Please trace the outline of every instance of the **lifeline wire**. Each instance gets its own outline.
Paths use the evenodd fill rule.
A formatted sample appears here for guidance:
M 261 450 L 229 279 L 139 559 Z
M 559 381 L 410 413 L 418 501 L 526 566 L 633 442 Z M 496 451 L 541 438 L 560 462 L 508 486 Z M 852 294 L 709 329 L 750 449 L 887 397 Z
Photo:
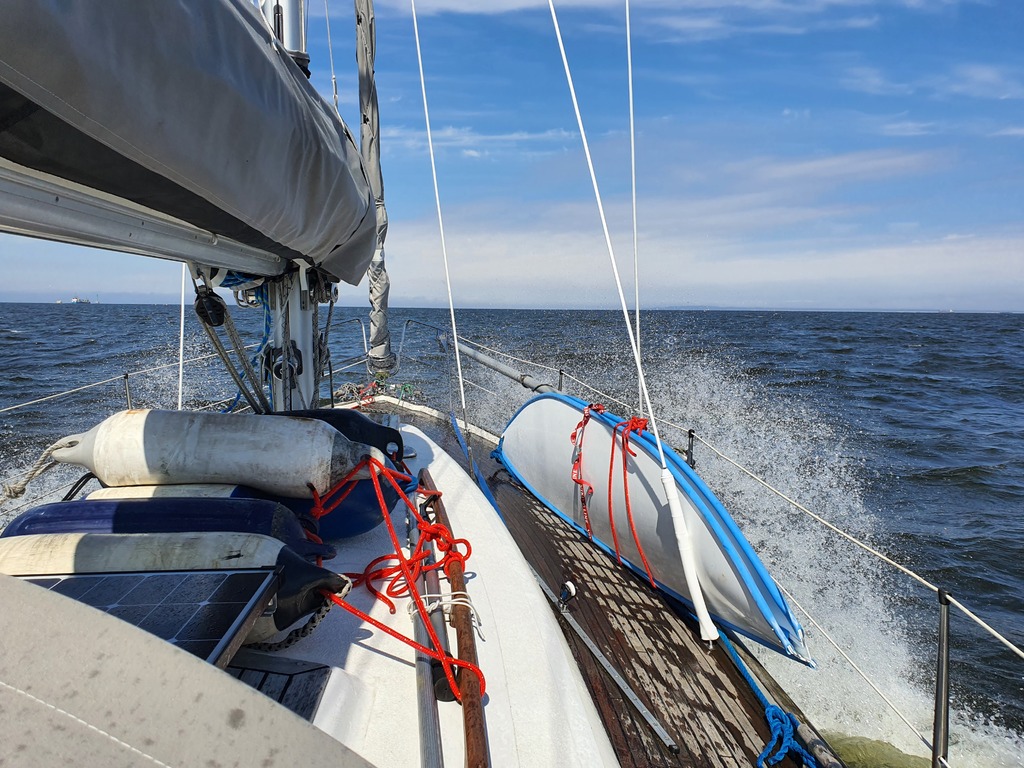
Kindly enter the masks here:
M 123 380 L 124 375 L 113 377 L 79 387 L 46 396 L 0 409 L 0 414 L 66 396 L 105 384 Z M 175 362 L 136 371 L 128 372 L 127 376 L 135 376 L 155 372 L 177 366 L 178 362 Z M 184 362 L 190 363 L 218 357 L 217 352 L 189 359 Z M 258 345 L 249 343 L 245 348 L 251 348 Z
M 933 746 L 928 740 L 853 660 L 832 637 L 794 597 L 790 592 L 780 585 L 780 588 L 786 596 L 805 616 L 847 662 L 887 705 L 930 750 Z
M 939 588 L 915 572 L 853 536 L 796 501 L 723 453 L 699 436 L 695 435 L 696 439 L 717 455 L 787 502 L 795 508 L 872 555 L 893 567 L 923 586 L 937 593 Z M 948 596 L 951 603 L 1015 654 L 1024 660 L 1024 650 L 1018 647 L 952 597 Z
M 439 191 L 431 127 L 428 106 L 415 0 L 410 0 L 415 38 L 428 145 L 437 213 L 451 325 L 454 339 L 458 340 L 458 335 L 455 315 L 441 205 Z M 454 343 L 454 349 L 463 417 L 464 423 L 468 426 L 466 399 L 461 358 L 457 343 Z

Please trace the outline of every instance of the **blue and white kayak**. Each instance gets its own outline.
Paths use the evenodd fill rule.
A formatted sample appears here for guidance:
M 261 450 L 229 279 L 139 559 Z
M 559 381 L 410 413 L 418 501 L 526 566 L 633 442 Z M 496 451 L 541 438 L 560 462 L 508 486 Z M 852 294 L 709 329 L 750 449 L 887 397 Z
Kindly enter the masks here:
M 552 511 L 594 539 L 595 544 L 615 555 L 615 538 L 622 562 L 645 578 L 651 576 L 658 587 L 692 608 L 675 530 L 661 480 L 662 469 L 655 439 L 646 432 L 629 434 L 631 453 L 626 460 L 632 529 L 627 515 L 621 439 L 623 419 L 591 409 L 582 442 L 571 440 L 589 405 L 578 398 L 550 392 L 528 401 L 510 420 L 494 455 L 516 479 Z M 689 466 L 670 448 L 664 445 L 665 461 L 676 483 L 686 525 L 692 539 L 699 585 L 712 618 L 720 628 L 727 628 L 807 664 L 813 664 L 805 645 L 803 630 L 784 599 L 779 588 L 720 501 Z M 581 484 L 573 480 L 574 462 L 578 464 L 576 471 L 586 490 L 586 510 L 581 500 Z M 609 478 L 612 488 L 609 515 Z

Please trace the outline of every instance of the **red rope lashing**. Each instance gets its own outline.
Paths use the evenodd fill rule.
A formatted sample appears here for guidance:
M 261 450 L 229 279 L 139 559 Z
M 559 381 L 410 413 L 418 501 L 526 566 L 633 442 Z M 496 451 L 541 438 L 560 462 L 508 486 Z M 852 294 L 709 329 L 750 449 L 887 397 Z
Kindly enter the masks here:
M 371 404 L 374 402 L 374 398 L 378 388 L 378 384 L 376 380 L 370 382 L 358 392 L 359 402 L 359 407 Z
M 399 479 L 408 483 L 411 477 L 390 469 L 372 457 L 368 457 L 322 497 L 310 485 L 314 499 L 314 515 L 318 518 L 334 510 L 348 494 L 356 481 L 355 477 L 363 468 L 368 470 L 394 552 L 374 559 L 361 574 L 347 574 L 355 585 L 362 584 L 377 598 L 387 605 L 391 614 L 396 613 L 392 598 L 409 596 L 414 602 L 428 634 L 432 648 L 424 646 L 390 628 L 335 596 L 329 596 L 333 601 L 358 617 L 441 663 L 456 698 L 461 700 L 461 693 L 455 678 L 453 667 L 467 668 L 478 677 L 482 695 L 485 689 L 485 679 L 479 667 L 441 652 L 441 644 L 431 622 L 426 619 L 428 612 L 416 585 L 422 570 L 441 568 L 447 573 L 455 561 L 464 563 L 473 551 L 467 539 L 455 539 L 445 526 L 425 520 L 399 484 Z M 380 475 L 384 477 L 396 492 L 415 518 L 420 535 L 409 557 L 404 555 L 392 522 L 379 479 Z M 425 566 L 424 561 L 428 554 L 427 545 L 432 542 L 443 556 L 436 562 Z M 376 589 L 372 582 L 378 579 L 388 580 L 383 591 Z M 425 495 L 441 496 L 438 491 L 417 490 Z M 329 503 L 324 505 L 324 499 L 339 495 Z M 397 561 L 394 565 L 382 566 L 389 561 Z
M 411 647 L 440 662 L 445 669 L 448 681 L 457 698 L 461 701 L 461 694 L 450 671 L 450 666 L 469 670 L 478 678 L 482 696 L 485 690 L 485 679 L 480 668 L 461 659 L 444 654 L 420 644 L 375 619 L 337 596 L 322 589 L 321 594 L 357 617 Z
M 585 429 L 591 417 L 591 413 L 595 412 L 600 414 L 605 412 L 605 406 L 599 403 L 592 403 L 583 409 L 583 418 L 576 426 L 570 437 L 570 441 L 574 444 L 574 457 L 571 472 L 571 479 L 579 488 L 581 508 L 588 537 L 593 541 L 593 534 L 589 514 L 588 499 L 593 493 L 593 486 L 583 478 L 582 466 L 583 458 L 583 445 Z
M 629 446 L 629 435 L 634 432 L 638 435 L 642 434 L 648 424 L 647 420 L 635 416 L 627 420 L 619 423 L 613 428 L 609 468 L 608 491 L 608 500 L 609 518 L 617 560 L 621 565 L 621 558 L 618 539 L 614 520 L 613 503 L 613 487 L 614 465 L 616 445 L 616 435 L 621 428 L 622 470 L 624 492 L 625 508 L 632 536 L 652 588 L 656 588 L 656 583 L 650 566 L 640 542 L 631 508 L 628 477 L 628 457 L 637 455 Z

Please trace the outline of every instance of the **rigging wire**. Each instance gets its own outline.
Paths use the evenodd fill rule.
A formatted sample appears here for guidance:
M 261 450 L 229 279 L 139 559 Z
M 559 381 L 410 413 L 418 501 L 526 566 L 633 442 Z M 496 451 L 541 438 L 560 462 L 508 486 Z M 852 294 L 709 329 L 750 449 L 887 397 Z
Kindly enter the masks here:
M 182 262 L 181 269 L 180 321 L 179 346 L 178 369 L 178 387 L 177 410 L 182 410 L 183 400 L 184 353 L 185 321 L 186 277 L 188 269 L 186 263 Z
M 646 403 L 646 409 L 658 451 L 662 472 L 662 481 L 676 534 L 677 543 L 695 613 L 699 621 L 702 639 L 711 643 L 720 635 L 706 607 L 697 576 L 692 540 L 685 522 L 675 483 L 668 468 L 657 422 L 655 418 L 640 356 L 639 348 L 630 318 L 593 162 L 561 33 L 553 0 L 548 0 L 549 7 L 581 137 L 620 303 L 638 375 L 642 403 Z
M 332 38 L 330 28 L 330 21 L 329 0 L 324 0 L 326 30 L 329 58 L 333 96 L 333 101 L 336 113 L 340 116 L 339 105 L 339 98 L 333 53 L 333 49 Z
M 430 119 L 428 105 L 415 0 L 410 0 L 425 120 L 428 145 L 439 230 L 449 311 L 453 337 L 457 340 L 458 336 L 445 235 L 443 221 Z M 453 344 L 464 425 L 468 430 L 468 419 L 462 363 L 457 343 Z
M 932 745 L 925 736 L 918 729 L 856 663 L 842 648 L 839 644 L 826 630 L 793 596 L 790 592 L 780 585 L 780 588 L 788 599 L 795 605 L 821 634 L 872 689 L 897 716 L 922 742 L 931 751 Z
M 634 88 L 631 34 L 630 1 L 625 0 L 625 30 L 626 34 L 629 116 L 631 183 L 634 284 L 635 296 L 635 331 L 637 348 L 640 349 L 640 306 L 639 283 L 638 228 L 636 184 L 635 119 L 634 114 Z M 644 416 L 643 399 L 643 393 L 638 381 L 638 389 L 639 415 Z
M 695 438 L 719 457 L 735 467 L 798 510 L 835 533 L 844 538 L 933 592 L 938 593 L 939 587 L 905 566 L 835 525 L 798 502 L 719 450 L 706 440 L 695 433 Z M 998 632 L 949 594 L 948 599 L 970 619 L 1016 655 L 1024 659 L 1024 651 Z M 684 429 L 669 422 L 665 423 L 680 430 Z

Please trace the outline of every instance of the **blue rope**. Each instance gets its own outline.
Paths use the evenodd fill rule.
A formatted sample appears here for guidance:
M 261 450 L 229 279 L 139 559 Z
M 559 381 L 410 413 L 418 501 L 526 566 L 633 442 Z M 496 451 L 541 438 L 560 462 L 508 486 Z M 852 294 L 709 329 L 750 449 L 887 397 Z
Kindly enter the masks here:
M 816 759 L 795 740 L 795 732 L 800 723 L 794 715 L 769 702 L 750 672 L 725 634 L 720 631 L 720 640 L 765 711 L 765 716 L 773 737 L 758 757 L 757 768 L 764 768 L 780 763 L 791 751 L 800 758 L 805 768 L 819 768 Z
M 260 278 L 233 271 L 227 271 L 222 279 L 220 283 L 220 287 L 231 290 L 245 284 L 254 282 Z
M 499 506 L 476 463 L 470 456 L 469 449 L 461 430 L 453 413 L 449 413 L 449 417 L 457 439 L 466 457 L 471 461 L 472 471 L 478 486 L 488 501 L 497 513 L 500 519 L 504 522 L 504 517 Z

